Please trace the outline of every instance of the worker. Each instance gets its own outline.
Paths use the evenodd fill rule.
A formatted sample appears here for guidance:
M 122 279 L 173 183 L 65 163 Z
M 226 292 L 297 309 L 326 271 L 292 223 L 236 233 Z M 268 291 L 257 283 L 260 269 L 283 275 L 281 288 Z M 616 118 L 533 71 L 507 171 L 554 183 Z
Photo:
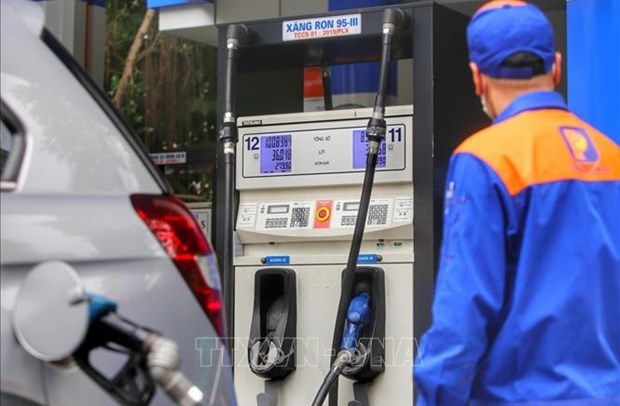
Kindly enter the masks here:
M 421 340 L 415 366 L 417 405 L 468 405 L 620 405 L 620 146 L 569 111 L 561 95 L 553 90 L 561 77 L 561 55 L 554 51 L 552 26 L 538 7 L 516 0 L 497 0 L 486 3 L 473 16 L 466 30 L 474 89 L 493 125 L 472 135 L 456 148 L 451 158 L 446 182 L 443 236 L 433 310 L 433 324 Z

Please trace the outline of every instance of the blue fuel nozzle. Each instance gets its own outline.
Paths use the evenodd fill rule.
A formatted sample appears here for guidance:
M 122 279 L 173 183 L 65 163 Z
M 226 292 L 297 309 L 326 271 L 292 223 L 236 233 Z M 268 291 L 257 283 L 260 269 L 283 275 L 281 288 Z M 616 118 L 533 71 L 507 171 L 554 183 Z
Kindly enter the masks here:
M 357 340 L 362 329 L 368 322 L 370 317 L 371 296 L 367 293 L 364 292 L 357 295 L 352 299 L 348 307 L 345 328 L 341 344 L 341 350 L 357 348 Z

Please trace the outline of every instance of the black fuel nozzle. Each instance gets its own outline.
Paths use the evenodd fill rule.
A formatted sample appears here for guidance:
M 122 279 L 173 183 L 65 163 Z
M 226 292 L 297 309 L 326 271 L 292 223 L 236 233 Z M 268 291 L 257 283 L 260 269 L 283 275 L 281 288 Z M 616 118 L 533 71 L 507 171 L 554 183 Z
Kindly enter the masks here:
M 250 364 L 253 370 L 259 373 L 267 373 L 274 367 L 279 360 L 281 345 L 277 332 L 278 326 L 283 314 L 285 314 L 284 301 L 282 297 L 280 297 L 269 306 L 266 315 L 266 335 L 256 342 L 252 347 L 250 352 L 251 356 L 250 360 Z
M 281 268 L 265 268 L 260 270 L 255 274 L 254 307 L 249 337 L 248 350 L 248 357 L 250 369 L 256 375 L 273 380 L 285 379 L 295 368 L 296 307 L 296 276 L 294 270 Z
M 150 329 L 141 326 L 117 314 L 115 305 L 110 307 L 110 301 L 100 296 L 90 295 L 91 306 L 90 308 L 91 320 L 85 339 L 73 355 L 74 359 L 81 370 L 120 404 L 134 406 L 149 404 L 156 391 L 156 384 L 153 378 L 147 370 L 147 353 L 145 349 L 145 343 L 158 334 Z M 117 350 L 121 348 L 128 355 L 122 367 L 111 377 L 103 373 L 92 360 L 91 352 L 98 349 L 108 349 L 112 347 Z

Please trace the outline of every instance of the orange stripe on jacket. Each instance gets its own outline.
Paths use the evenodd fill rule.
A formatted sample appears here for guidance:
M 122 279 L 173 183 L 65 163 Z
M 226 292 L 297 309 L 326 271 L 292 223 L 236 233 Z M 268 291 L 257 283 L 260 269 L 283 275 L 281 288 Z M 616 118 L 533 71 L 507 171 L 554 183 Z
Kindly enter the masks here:
M 491 9 L 500 8 L 507 5 L 510 6 L 525 6 L 528 4 L 524 1 L 520 0 L 494 0 L 488 2 L 483 5 L 477 10 L 475 14 L 487 10 Z
M 531 185 L 567 180 L 598 181 L 620 181 L 620 147 L 610 139 L 569 112 L 557 109 L 543 109 L 524 112 L 472 135 L 456 148 L 455 153 L 469 153 L 487 163 L 498 175 L 512 197 Z

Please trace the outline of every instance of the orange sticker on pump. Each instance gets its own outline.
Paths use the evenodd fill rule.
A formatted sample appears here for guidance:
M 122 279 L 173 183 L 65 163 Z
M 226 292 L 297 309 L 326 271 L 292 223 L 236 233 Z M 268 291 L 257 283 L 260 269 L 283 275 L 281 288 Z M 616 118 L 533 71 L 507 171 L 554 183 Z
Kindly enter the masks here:
M 315 218 L 314 228 L 329 228 L 329 224 L 331 216 L 332 200 L 323 200 L 321 201 L 317 201 L 316 205 Z

